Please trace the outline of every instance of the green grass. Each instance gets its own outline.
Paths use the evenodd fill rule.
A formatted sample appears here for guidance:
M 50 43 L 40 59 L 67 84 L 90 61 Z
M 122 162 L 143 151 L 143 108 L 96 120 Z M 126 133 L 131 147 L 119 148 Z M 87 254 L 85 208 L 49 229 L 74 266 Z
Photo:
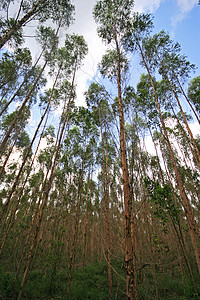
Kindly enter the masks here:
M 70 300 L 104 300 L 108 299 L 108 290 L 107 267 L 106 263 L 97 263 L 76 269 L 73 273 L 70 291 Z M 66 294 L 68 278 L 68 273 L 64 270 L 58 271 L 53 281 L 51 278 L 51 270 L 45 273 L 39 270 L 35 270 L 30 273 L 25 287 L 23 299 L 31 300 L 34 299 L 66 299 Z M 164 295 L 163 286 L 161 279 L 161 274 L 157 273 L 158 285 L 159 300 L 185 300 L 200 299 L 199 295 L 195 295 L 192 284 L 187 277 L 182 278 L 179 274 L 173 277 L 169 274 L 164 274 L 163 277 L 166 290 L 166 295 Z M 14 274 L 0 269 L 0 299 L 3 300 L 15 299 L 19 291 L 20 283 L 20 279 L 14 286 Z M 155 285 L 151 269 L 145 269 L 143 280 L 141 283 L 138 275 L 138 300 L 155 300 Z M 125 281 L 120 277 L 124 277 L 124 270 L 122 262 L 116 261 L 112 263 L 115 270 L 120 276 L 113 272 L 113 299 L 122 300 L 126 299 L 125 292 Z M 198 274 L 195 279 L 195 281 L 198 285 L 199 281 Z M 200 293 L 200 284 L 198 287 Z

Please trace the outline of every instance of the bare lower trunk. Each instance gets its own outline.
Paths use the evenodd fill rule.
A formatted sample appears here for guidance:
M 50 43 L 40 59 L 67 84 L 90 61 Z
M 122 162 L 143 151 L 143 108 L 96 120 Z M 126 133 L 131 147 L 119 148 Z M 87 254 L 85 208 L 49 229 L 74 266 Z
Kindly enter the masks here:
M 86 202 L 85 217 L 84 224 L 83 241 L 83 258 L 82 262 L 83 268 L 85 264 L 86 250 L 86 244 L 87 230 L 88 214 L 88 208 L 89 194 L 90 178 L 90 168 L 89 166 L 89 171 L 87 185 L 87 189 Z
M 102 148 L 102 155 L 103 163 L 102 161 L 103 169 L 103 180 L 104 200 L 104 205 L 105 209 L 104 214 L 105 212 L 106 230 L 106 241 L 107 251 L 108 271 L 109 291 L 109 300 L 113 299 L 112 298 L 112 277 L 111 266 L 110 247 L 110 233 L 109 214 L 109 202 L 108 198 L 107 179 L 107 143 L 106 146 L 106 160 L 105 157 L 105 146 L 103 134 L 101 116 L 100 105 L 98 101 L 98 106 L 99 120 L 101 132 Z
M 128 167 L 127 163 L 126 144 L 125 133 L 123 108 L 121 94 L 121 81 L 120 58 L 120 52 L 116 34 L 115 39 L 118 60 L 117 63 L 117 70 L 118 74 L 117 78 L 118 90 L 119 117 L 120 121 L 120 140 L 121 160 L 123 179 L 124 204 L 124 209 L 125 231 L 125 254 L 126 276 L 126 284 L 127 298 L 131 300 L 135 298 L 137 294 L 135 290 L 135 280 L 134 276 L 133 253 L 132 236 L 131 232 L 132 214 L 132 208 L 130 188 L 129 181 Z

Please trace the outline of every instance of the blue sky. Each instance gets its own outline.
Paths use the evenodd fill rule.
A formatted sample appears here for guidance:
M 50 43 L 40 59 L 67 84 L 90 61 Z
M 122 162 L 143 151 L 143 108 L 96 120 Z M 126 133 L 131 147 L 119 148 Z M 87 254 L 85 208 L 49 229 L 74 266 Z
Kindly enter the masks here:
M 157 32 L 163 29 L 169 32 L 172 38 L 173 39 L 181 44 L 182 50 L 185 55 L 187 55 L 190 62 L 195 64 L 198 67 L 200 67 L 200 56 L 199 52 L 200 46 L 200 5 L 195 5 L 192 10 L 188 11 L 189 12 L 182 13 L 177 5 L 177 1 L 173 0 L 166 0 L 161 3 L 159 9 L 155 11 L 154 16 L 154 21 L 155 29 Z M 199 68 L 196 73 L 200 74 Z M 198 3 L 198 1 L 195 2 Z

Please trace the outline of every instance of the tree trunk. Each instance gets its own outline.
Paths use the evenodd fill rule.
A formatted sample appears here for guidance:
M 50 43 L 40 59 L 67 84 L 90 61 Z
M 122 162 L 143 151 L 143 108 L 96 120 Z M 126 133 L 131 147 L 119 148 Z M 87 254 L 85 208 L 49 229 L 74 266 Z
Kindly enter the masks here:
M 194 108 L 193 107 L 193 106 L 187 96 L 183 89 L 183 88 L 178 78 L 174 72 L 173 73 L 174 75 L 183 94 L 185 98 L 193 112 L 200 126 L 200 120 Z
M 100 128 L 101 133 L 102 149 L 102 155 L 103 163 L 102 161 L 103 169 L 103 180 L 104 200 L 104 205 L 105 209 L 104 214 L 105 212 L 106 230 L 106 241 L 107 251 L 108 271 L 109 291 L 109 300 L 112 300 L 112 277 L 111 266 L 110 247 L 110 233 L 109 214 L 109 202 L 108 198 L 107 179 L 107 154 L 105 160 L 105 147 L 103 134 L 101 117 L 100 106 L 99 101 L 98 103 L 98 109 Z M 106 154 L 107 152 L 107 143 L 106 145 Z
M 117 75 L 118 95 L 119 110 L 120 128 L 120 141 L 121 155 L 121 159 L 123 178 L 124 205 L 125 230 L 125 253 L 126 275 L 126 284 L 127 298 L 131 300 L 135 298 L 137 294 L 135 290 L 135 280 L 134 276 L 133 255 L 132 235 L 131 233 L 132 211 L 131 195 L 130 192 L 129 178 L 127 162 L 126 145 L 125 133 L 124 120 L 123 108 L 121 94 L 121 80 L 120 57 L 120 52 L 116 32 L 115 34 L 115 39 L 117 54 L 117 69 L 118 77 Z
M 198 159 L 197 163 L 199 168 L 200 168 L 200 155 L 199 150 L 194 139 L 192 132 L 189 126 L 184 113 L 181 105 L 176 92 L 173 87 L 169 79 L 162 62 L 157 52 L 157 56 L 161 64 L 163 71 L 172 91 L 173 92 L 176 99 L 181 112 L 183 118 L 187 129 L 192 141 L 192 143 L 196 151 L 198 158 Z
M 4 206 L 4 208 L 9 205 L 7 212 L 9 212 L 10 205 L 9 204 L 12 199 L 11 198 L 18 184 L 21 177 L 22 172 L 33 144 L 37 136 L 40 127 L 46 115 L 49 110 L 53 93 L 58 78 L 60 73 L 60 69 L 59 69 L 56 76 L 48 103 L 46 108 L 43 114 L 36 130 L 34 136 L 28 149 L 25 156 L 19 171 L 14 183 L 11 191 L 8 197 Z M 42 134 L 41 133 L 40 137 L 32 162 L 30 168 L 25 179 L 21 193 L 21 195 L 18 195 L 18 202 L 14 210 L 14 213 L 12 214 L 6 229 L 2 244 L 0 248 L 0 256 L 7 237 L 8 236 L 10 227 L 15 215 L 19 202 L 20 202 L 22 193 L 31 171 L 31 168 L 35 159 L 37 151 L 38 151 L 40 142 L 42 138 Z M 47 122 L 47 118 L 42 132 L 43 133 L 45 127 Z
M 36 14 L 38 9 L 39 5 L 46 2 L 46 0 L 38 0 L 29 12 L 20 20 L 16 23 L 14 25 L 6 34 L 4 34 L 0 40 L 0 50 L 4 45 L 12 36 L 14 34 L 35 14 Z
M 71 251 L 69 259 L 69 263 L 68 280 L 66 298 L 67 300 L 69 299 L 69 295 L 71 283 L 73 266 L 75 257 L 75 250 L 77 242 L 78 232 L 79 223 L 80 217 L 80 208 L 82 201 L 82 193 L 83 181 L 84 167 L 85 157 L 85 153 L 84 151 L 82 163 L 81 176 L 79 184 L 78 193 L 78 200 L 75 217 L 74 233 L 72 243 Z
M 85 265 L 86 249 L 86 243 L 87 229 L 88 213 L 88 208 L 89 194 L 90 178 L 90 165 L 89 167 L 89 171 L 88 175 L 87 188 L 86 203 L 85 216 L 84 224 L 83 241 L 83 253 L 82 264 L 84 268 Z

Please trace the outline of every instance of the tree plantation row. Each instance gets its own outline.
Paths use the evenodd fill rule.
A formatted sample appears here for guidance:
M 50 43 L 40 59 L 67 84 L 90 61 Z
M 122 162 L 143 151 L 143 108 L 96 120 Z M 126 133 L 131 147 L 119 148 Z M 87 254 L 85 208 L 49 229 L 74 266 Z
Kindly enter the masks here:
M 198 299 L 200 295 L 199 203 L 200 183 L 200 136 L 192 134 L 191 123 L 200 128 L 200 77 L 190 78 L 196 68 L 181 51 L 180 44 L 173 41 L 165 31 L 153 34 L 152 15 L 134 13 L 134 0 L 99 0 L 94 7 L 93 16 L 97 24 L 98 35 L 109 47 L 98 66 L 101 81 L 92 80 L 85 94 L 86 107 L 76 106 L 76 75 L 89 49 L 83 36 L 75 34 L 65 34 L 64 46 L 59 46 L 59 32 L 71 25 L 74 15 L 74 6 L 67 0 L 10 1 L 0 0 L 0 7 L 2 12 L 0 45 L 1 49 L 0 72 L 0 122 L 1 128 L 0 159 L 0 214 L 1 218 L 0 229 L 0 299 L 135 299 Z M 30 49 L 23 47 L 23 28 L 36 19 L 41 23 L 34 32 L 41 53 L 33 64 Z M 135 89 L 128 78 L 133 68 L 129 59 L 138 56 L 143 72 Z M 27 133 L 34 110 L 38 117 L 32 134 Z M 16 10 L 13 18 L 8 17 L 11 7 Z M 51 88 L 45 87 L 48 81 L 52 82 Z M 114 91 L 111 96 L 108 86 Z M 7 50 L 9 44 L 14 51 Z M 53 25 L 48 27 L 50 20 Z

